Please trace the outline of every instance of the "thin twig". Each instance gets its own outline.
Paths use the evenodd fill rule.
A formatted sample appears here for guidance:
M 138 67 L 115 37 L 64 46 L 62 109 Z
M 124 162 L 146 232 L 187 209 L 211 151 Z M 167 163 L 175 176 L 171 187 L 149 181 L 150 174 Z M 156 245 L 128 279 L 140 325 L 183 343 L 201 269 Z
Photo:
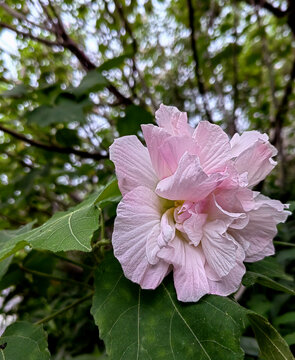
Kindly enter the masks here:
M 35 27 L 38 27 L 45 30 L 51 30 L 46 26 L 45 26 L 42 24 L 38 24 L 30 20 L 21 12 L 11 8 L 6 3 L 2 2 L 0 2 L 0 7 L 1 7 L 9 14 L 14 18 L 24 21 L 31 25 Z
M 195 65 L 194 70 L 195 68 L 195 74 L 198 86 L 199 92 L 201 96 L 206 116 L 208 121 L 212 123 L 212 118 L 210 113 L 207 99 L 207 95 L 204 82 L 203 79 L 200 69 L 200 65 L 196 42 L 196 35 L 194 21 L 194 9 L 191 0 L 187 0 L 188 7 L 189 13 L 189 24 L 191 32 L 190 36 L 191 42 L 191 46 L 193 54 Z
M 63 308 L 44 318 L 36 322 L 35 321 L 35 325 L 40 325 L 45 323 L 55 318 L 61 314 L 71 309 L 84 302 L 93 296 L 94 292 L 92 292 L 77 300 L 71 304 Z
M 237 30 L 238 24 L 237 7 L 236 0 L 233 0 L 233 14 L 234 20 L 233 33 L 234 37 L 233 50 L 233 105 L 231 121 L 229 125 L 228 131 L 230 136 L 232 136 L 237 132 L 236 123 L 236 112 L 238 105 L 239 96 L 238 85 L 238 35 Z
M 29 32 L 25 32 L 21 31 L 10 25 L 1 21 L 0 22 L 0 28 L 5 28 L 10 30 L 16 33 L 17 34 L 29 39 L 39 42 L 47 46 L 51 46 L 49 47 L 56 46 L 62 46 L 59 42 L 53 41 L 36 36 L 35 36 Z
M 74 148 L 64 147 L 56 146 L 58 145 L 46 144 L 42 143 L 37 140 L 30 139 L 24 135 L 19 133 L 0 124 L 0 130 L 12 136 L 17 139 L 25 142 L 35 147 L 40 148 L 47 151 L 60 153 L 67 154 L 73 154 L 81 157 L 82 158 L 90 158 L 96 160 L 101 160 L 107 158 L 107 155 L 103 155 L 99 153 L 93 153 L 75 149 Z
M 19 265 L 20 269 L 24 271 L 33 275 L 45 278 L 59 282 L 66 282 L 71 284 L 78 285 L 84 287 L 86 287 L 92 289 L 92 287 L 86 283 L 77 281 L 72 279 L 66 278 L 64 278 L 41 272 L 27 268 L 20 264 Z

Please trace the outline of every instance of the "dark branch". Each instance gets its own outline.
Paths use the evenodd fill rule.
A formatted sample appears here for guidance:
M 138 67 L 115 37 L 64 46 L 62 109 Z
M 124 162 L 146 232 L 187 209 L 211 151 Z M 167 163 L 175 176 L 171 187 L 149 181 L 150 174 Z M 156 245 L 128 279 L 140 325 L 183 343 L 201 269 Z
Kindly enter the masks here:
M 208 121 L 212 123 L 213 122 L 209 111 L 209 108 L 206 96 L 206 91 L 202 76 L 200 69 L 200 65 L 199 58 L 197 50 L 195 35 L 194 16 L 194 9 L 191 0 L 187 0 L 188 7 L 189 11 L 189 24 L 191 32 L 190 36 L 191 42 L 191 46 L 195 63 L 195 74 L 197 81 L 199 91 L 202 98 L 204 108 L 206 115 Z
M 289 104 L 290 96 L 292 93 L 293 88 L 293 84 L 295 80 L 295 60 L 294 58 L 291 70 L 289 79 L 287 85 L 286 85 L 284 94 L 280 104 L 277 110 L 275 118 L 275 133 L 271 143 L 278 147 L 279 152 L 280 151 L 282 146 L 281 141 L 281 133 L 284 123 L 285 118 L 287 114 L 289 108 Z
M 62 147 L 55 145 L 50 144 L 46 144 L 39 142 L 40 141 L 30 139 L 24 135 L 19 133 L 0 124 L 0 130 L 10 135 L 15 138 L 31 145 L 32 146 L 48 151 L 53 152 L 65 154 L 73 154 L 81 157 L 82 158 L 90 158 L 96 160 L 100 160 L 104 159 L 108 156 L 107 155 L 103 155 L 99 153 L 90 153 L 85 151 L 79 150 L 77 150 L 73 148 L 66 147 Z
M 279 8 L 274 6 L 270 3 L 264 0 L 246 0 L 246 2 L 250 5 L 257 5 L 264 8 L 269 11 L 274 15 L 279 18 L 282 18 L 286 16 L 288 12 L 289 11 L 284 11 Z
M 24 36 L 22 37 L 30 39 L 36 41 L 37 41 L 47 46 L 51 46 L 49 47 L 56 46 L 60 46 L 62 45 L 58 42 L 53 41 L 38 37 L 33 35 L 29 32 L 25 32 L 21 31 L 10 25 L 1 21 L 0 22 L 0 28 L 5 28 L 10 30 L 14 32 L 19 35 Z

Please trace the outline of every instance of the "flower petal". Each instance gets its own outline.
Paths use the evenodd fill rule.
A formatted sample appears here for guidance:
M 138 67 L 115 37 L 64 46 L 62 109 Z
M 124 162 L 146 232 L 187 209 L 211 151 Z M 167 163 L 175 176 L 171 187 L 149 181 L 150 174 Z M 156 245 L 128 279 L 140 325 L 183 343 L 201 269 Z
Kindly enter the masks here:
M 204 235 L 202 239 L 202 247 L 207 261 L 209 265 L 214 271 L 218 276 L 223 277 L 227 275 L 233 269 L 236 264 L 235 253 L 236 255 L 236 248 L 237 246 L 232 238 L 226 233 L 227 227 L 223 221 L 219 220 L 214 220 L 214 221 L 207 223 L 204 228 Z
M 152 166 L 148 151 L 141 143 L 136 136 L 126 136 L 115 140 L 110 149 L 110 159 L 114 162 L 120 190 L 123 196 L 130 191 L 139 186 L 145 186 L 151 189 L 155 189 L 158 180 Z
M 253 186 L 257 184 L 267 176 L 272 170 L 275 167 L 276 163 L 272 158 L 278 152 L 271 144 L 267 143 L 260 139 L 259 138 L 252 146 L 248 148 L 237 157 L 235 161 L 235 166 L 237 170 L 240 174 L 247 172 L 248 174 L 248 186 Z
M 115 255 L 120 262 L 122 266 L 125 276 L 134 282 L 140 284 L 142 288 L 156 288 L 161 282 L 169 270 L 169 265 L 161 260 L 155 264 L 150 264 L 146 252 L 146 243 L 152 232 L 156 240 L 160 232 L 160 223 L 162 207 L 161 199 L 151 190 L 145 187 L 138 187 L 126 194 L 118 206 L 112 239 L 113 246 Z M 158 225 L 158 232 L 156 230 Z
M 238 133 L 234 134 L 234 135 L 230 141 L 231 149 L 231 155 L 232 157 L 236 157 L 240 155 L 243 152 L 248 149 L 255 144 L 256 141 L 261 140 L 266 143 L 269 139 L 267 134 L 262 134 L 257 131 L 247 131 L 240 135 Z
M 227 296 L 238 290 L 242 280 L 242 278 L 246 271 L 246 269 L 243 263 L 245 256 L 244 250 L 238 245 L 236 253 L 236 264 L 229 273 L 225 276 L 219 279 L 213 280 L 208 279 L 210 289 L 210 293 L 223 296 Z M 208 269 L 206 269 L 207 275 L 208 273 Z
M 211 193 L 222 181 L 226 175 L 218 173 L 209 176 L 205 174 L 196 156 L 185 153 L 180 160 L 179 165 L 176 171 L 173 175 L 162 180 L 157 184 L 156 193 L 162 197 L 171 200 L 188 200 L 197 202 L 203 199 Z
M 208 283 L 204 267 L 205 259 L 200 249 L 188 244 L 186 241 L 179 236 L 176 236 L 172 242 L 171 241 L 167 247 L 161 249 L 158 254 L 165 262 L 169 262 L 173 265 L 174 283 L 176 290 L 178 300 L 185 302 L 198 301 L 203 296 L 208 293 L 209 289 Z
M 190 244 L 193 244 L 194 246 L 198 246 L 203 236 L 203 227 L 205 223 L 207 218 L 207 214 L 191 214 L 191 215 L 188 219 L 184 221 L 183 225 L 183 229 L 184 231 L 187 235 L 190 241 Z
M 244 229 L 231 229 L 230 232 L 233 237 L 242 245 L 246 253 L 246 261 L 250 262 L 259 260 L 271 254 L 270 251 L 272 249 L 270 245 L 277 232 L 276 225 L 281 222 L 285 222 L 290 213 L 289 211 L 284 210 L 284 205 L 279 201 L 269 199 L 259 194 L 256 198 L 256 204 L 254 209 L 248 213 L 249 215 L 249 223 Z M 243 244 L 248 244 L 246 249 Z
M 180 136 L 185 135 L 191 136 L 194 130 L 188 125 L 187 116 L 186 112 L 180 112 L 176 107 L 172 106 L 166 106 L 161 104 L 159 109 L 155 113 L 157 123 L 160 127 L 165 129 L 169 134 L 174 135 Z
M 207 174 L 218 171 L 223 171 L 225 167 L 226 163 L 230 158 L 230 146 L 229 139 L 225 132 L 218 126 L 210 123 L 206 121 L 201 121 L 198 125 L 193 135 L 193 138 L 198 148 L 197 154 L 200 160 L 203 169 Z

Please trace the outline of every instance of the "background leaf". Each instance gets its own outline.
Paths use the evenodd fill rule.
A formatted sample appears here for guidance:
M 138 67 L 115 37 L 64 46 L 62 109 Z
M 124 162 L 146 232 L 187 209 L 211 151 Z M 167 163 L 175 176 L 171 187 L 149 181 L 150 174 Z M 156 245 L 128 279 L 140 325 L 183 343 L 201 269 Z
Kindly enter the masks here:
M 269 322 L 263 317 L 257 314 L 251 312 L 247 314 L 249 320 L 260 348 L 260 355 L 263 359 L 268 360 L 295 360 L 286 342 Z
M 28 322 L 20 321 L 22 322 L 17 322 L 9 326 L 4 333 L 1 338 L 1 345 L 7 343 L 5 349 L 0 349 L 0 354 L 3 360 L 15 360 L 19 359 L 36 360 L 49 360 L 50 356 L 49 352 L 47 348 L 47 343 L 46 334 L 44 331 L 42 326 L 37 326 L 32 324 Z
M 244 325 L 244 310 L 230 299 L 216 296 L 207 296 L 195 304 L 185 304 L 177 301 L 175 291 L 170 277 L 154 291 L 145 291 L 125 278 L 118 262 L 110 255 L 99 267 L 95 279 L 95 293 L 91 312 L 100 330 L 100 336 L 104 339 L 109 357 L 114 360 L 121 359 L 151 359 L 155 360 L 166 359 L 203 359 L 222 360 L 243 359 L 243 352 L 240 347 L 239 338 Z

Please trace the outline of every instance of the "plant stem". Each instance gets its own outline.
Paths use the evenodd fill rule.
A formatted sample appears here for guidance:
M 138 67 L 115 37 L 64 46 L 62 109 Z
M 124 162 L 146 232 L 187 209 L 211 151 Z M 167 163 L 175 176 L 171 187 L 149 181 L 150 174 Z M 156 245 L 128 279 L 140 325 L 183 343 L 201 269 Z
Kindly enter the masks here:
M 295 244 L 294 243 L 284 242 L 278 241 L 274 241 L 274 244 L 279 245 L 286 246 L 295 247 Z
M 66 262 L 68 262 L 75 265 L 88 270 L 93 270 L 93 267 L 90 266 L 85 264 L 82 264 L 74 260 L 68 258 L 64 256 L 56 254 L 57 253 L 49 253 L 51 254 L 55 257 Z
M 49 274 L 44 273 L 34 270 L 23 267 L 21 264 L 19 266 L 21 270 L 22 270 L 33 275 L 46 278 L 60 282 L 65 282 L 81 286 L 86 287 L 91 289 L 93 288 L 89 285 L 85 283 L 81 282 L 71 279 L 64 278 L 56 276 Z
M 92 290 L 92 292 L 82 298 L 81 298 L 77 300 L 71 304 L 61 309 L 46 317 L 36 322 L 35 321 L 35 325 L 39 325 L 47 322 L 53 319 L 63 313 L 85 301 L 91 297 L 94 293 Z

